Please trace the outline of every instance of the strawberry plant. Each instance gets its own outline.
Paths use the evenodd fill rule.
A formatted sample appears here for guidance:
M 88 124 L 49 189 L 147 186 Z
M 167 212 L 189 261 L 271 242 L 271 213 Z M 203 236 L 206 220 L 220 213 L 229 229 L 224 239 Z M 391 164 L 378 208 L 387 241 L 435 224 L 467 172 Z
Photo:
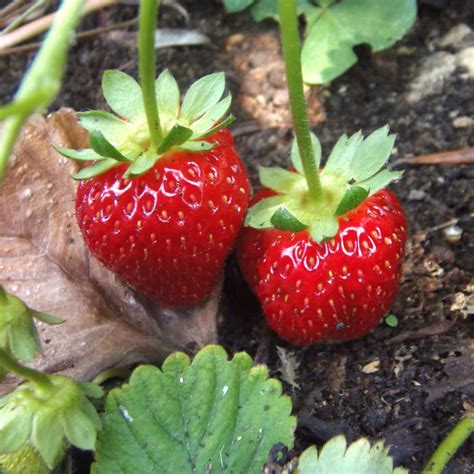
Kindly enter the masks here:
M 403 36 L 413 24 L 416 18 L 417 7 L 416 0 L 386 0 L 382 2 L 377 0 L 298 0 L 298 15 L 303 15 L 306 23 L 305 39 L 302 50 L 302 58 L 303 78 L 307 84 L 321 84 L 335 79 L 357 62 L 357 57 L 353 50 L 356 45 L 367 44 L 376 52 L 386 49 Z M 249 7 L 254 20 L 259 21 L 267 18 L 280 19 L 277 0 L 224 0 L 224 4 L 228 12 L 237 12 Z
M 404 214 L 396 197 L 384 187 L 402 175 L 384 168 L 392 149 L 394 138 L 385 126 L 364 139 L 360 133 L 339 139 L 324 167 L 320 170 L 321 147 L 316 137 L 310 135 L 303 93 L 297 27 L 296 2 L 280 0 L 282 42 L 296 139 L 292 149 L 293 170 L 278 168 L 261 168 L 260 177 L 264 189 L 257 194 L 246 218 L 246 226 L 238 244 L 238 259 L 244 275 L 260 301 L 268 323 L 282 338 L 299 345 L 307 345 L 317 341 L 353 339 L 364 335 L 376 325 L 387 311 L 393 300 L 399 284 L 407 232 Z
M 134 288 L 166 306 L 189 306 L 200 302 L 210 294 L 239 230 L 247 208 L 249 193 L 249 182 L 227 126 L 232 120 L 231 116 L 225 118 L 231 103 L 230 94 L 223 98 L 225 82 L 223 73 L 212 74 L 195 82 L 189 89 L 181 102 L 177 83 L 169 71 L 164 71 L 155 82 L 155 56 L 153 50 L 153 36 L 156 26 L 157 2 L 142 2 L 140 13 L 139 53 L 141 88 L 130 76 L 118 71 L 108 71 L 103 75 L 102 87 L 105 98 L 116 115 L 101 111 L 90 111 L 79 114 L 81 124 L 90 134 L 90 149 L 77 150 L 55 147 L 63 156 L 88 163 L 74 178 L 81 181 L 77 190 L 76 212 L 80 228 L 91 252 L 106 266 Z

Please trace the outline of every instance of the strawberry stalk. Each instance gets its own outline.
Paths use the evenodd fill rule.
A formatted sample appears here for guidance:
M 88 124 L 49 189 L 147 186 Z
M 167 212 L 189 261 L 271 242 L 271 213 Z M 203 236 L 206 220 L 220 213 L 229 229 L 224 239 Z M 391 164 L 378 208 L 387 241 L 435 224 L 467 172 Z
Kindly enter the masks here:
M 157 25 L 157 17 L 159 6 L 159 0 L 142 0 L 140 3 L 138 44 L 139 54 L 139 64 L 140 82 L 142 89 L 143 102 L 150 135 L 152 147 L 155 151 L 163 137 L 163 133 L 159 117 L 155 89 L 155 75 L 156 63 L 154 41 L 155 32 Z
M 47 376 L 33 369 L 25 367 L 20 364 L 13 358 L 4 350 L 0 348 L 0 365 L 8 371 L 13 373 L 25 379 L 29 380 L 39 387 L 45 390 L 49 390 L 52 386 L 51 382 Z
M 305 177 L 309 188 L 309 196 L 316 201 L 320 199 L 322 195 L 322 188 L 319 173 L 311 140 L 308 118 L 303 89 L 303 83 L 301 63 L 301 55 L 299 41 L 296 0 L 279 0 L 279 11 L 281 38 L 283 51 L 292 117 L 294 130 L 300 154 Z
M 474 431 L 474 415 L 471 414 L 461 419 L 458 423 L 436 449 L 421 474 L 441 474 L 449 462 L 461 446 L 469 437 Z

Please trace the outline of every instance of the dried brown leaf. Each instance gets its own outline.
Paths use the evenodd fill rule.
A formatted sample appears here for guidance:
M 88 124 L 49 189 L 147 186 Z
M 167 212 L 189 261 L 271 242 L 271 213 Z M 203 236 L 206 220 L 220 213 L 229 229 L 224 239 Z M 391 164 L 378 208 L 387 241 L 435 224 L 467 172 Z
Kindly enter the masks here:
M 70 177 L 76 170 L 75 164 L 57 154 L 51 147 L 51 143 L 66 147 L 79 148 L 87 143 L 87 135 L 77 123 L 74 111 L 63 109 L 47 118 L 36 117 L 26 126 L 13 156 L 0 193 L 0 283 L 10 292 L 23 299 L 31 308 L 51 314 L 65 320 L 63 324 L 56 326 L 38 325 L 45 353 L 37 359 L 36 366 L 47 372 L 63 372 L 80 379 L 89 379 L 108 367 L 129 366 L 142 361 L 158 361 L 174 350 L 191 350 L 216 341 L 216 322 L 221 283 L 217 286 L 210 298 L 201 305 L 185 310 L 166 310 L 131 290 L 92 257 L 85 246 L 74 216 L 75 183 Z

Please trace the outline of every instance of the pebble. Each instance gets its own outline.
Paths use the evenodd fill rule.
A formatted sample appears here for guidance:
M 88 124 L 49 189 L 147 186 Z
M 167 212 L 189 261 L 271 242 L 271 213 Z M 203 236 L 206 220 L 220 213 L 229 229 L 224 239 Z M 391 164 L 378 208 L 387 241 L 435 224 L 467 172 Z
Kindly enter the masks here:
M 457 53 L 455 58 L 457 66 L 462 68 L 466 70 L 469 77 L 474 79 L 474 46 L 471 46 L 464 49 Z
M 449 30 L 439 41 L 439 46 L 444 47 L 456 46 L 458 44 L 468 35 L 472 32 L 472 29 L 467 25 L 463 23 L 460 23 Z
M 423 200 L 426 196 L 426 195 L 425 191 L 421 190 L 412 189 L 409 194 L 408 196 L 408 200 L 417 201 L 419 201 Z
M 473 125 L 474 124 L 474 120 L 470 117 L 466 116 L 459 116 L 461 117 L 456 117 L 452 122 L 454 128 L 467 128 Z

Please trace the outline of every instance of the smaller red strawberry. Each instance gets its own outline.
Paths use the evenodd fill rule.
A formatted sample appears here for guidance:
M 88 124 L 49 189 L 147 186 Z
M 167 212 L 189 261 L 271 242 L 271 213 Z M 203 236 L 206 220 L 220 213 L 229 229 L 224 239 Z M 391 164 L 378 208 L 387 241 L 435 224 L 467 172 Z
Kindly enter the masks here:
M 212 74 L 199 80 L 191 86 L 181 102 L 177 82 L 167 70 L 156 80 L 156 97 L 161 133 L 157 141 L 153 141 L 147 125 L 140 87 L 132 77 L 118 71 L 106 71 L 103 78 L 104 97 L 116 115 L 100 111 L 79 113 L 81 125 L 90 132 L 90 149 L 77 151 L 57 148 L 65 156 L 78 160 L 94 160 L 92 164 L 82 169 L 74 178 L 81 180 L 76 197 L 76 212 L 79 225 L 89 249 L 107 267 L 135 289 L 170 307 L 195 305 L 210 295 L 242 224 L 248 204 L 250 190 L 249 181 L 235 147 L 231 133 L 226 127 L 233 118 L 223 119 L 230 106 L 231 95 L 221 98 L 226 86 L 223 73 Z
M 279 336 L 297 345 L 306 345 L 319 341 L 354 339 L 365 335 L 380 321 L 392 303 L 399 285 L 407 233 L 405 216 L 396 197 L 384 188 L 389 182 L 400 177 L 401 173 L 382 169 L 392 150 L 394 137 L 387 134 L 387 127 L 378 130 L 364 140 L 359 133 L 348 139 L 345 135 L 339 140 L 320 175 L 322 192 L 318 199 L 312 198 L 302 167 L 297 145 L 293 145 L 292 156 L 295 173 L 279 168 L 261 168 L 260 173 L 261 182 L 266 188 L 257 194 L 247 215 L 246 226 L 238 242 L 237 251 L 240 266 L 245 278 L 259 299 L 268 323 Z M 319 165 L 321 151 L 318 140 L 313 136 L 314 154 Z

